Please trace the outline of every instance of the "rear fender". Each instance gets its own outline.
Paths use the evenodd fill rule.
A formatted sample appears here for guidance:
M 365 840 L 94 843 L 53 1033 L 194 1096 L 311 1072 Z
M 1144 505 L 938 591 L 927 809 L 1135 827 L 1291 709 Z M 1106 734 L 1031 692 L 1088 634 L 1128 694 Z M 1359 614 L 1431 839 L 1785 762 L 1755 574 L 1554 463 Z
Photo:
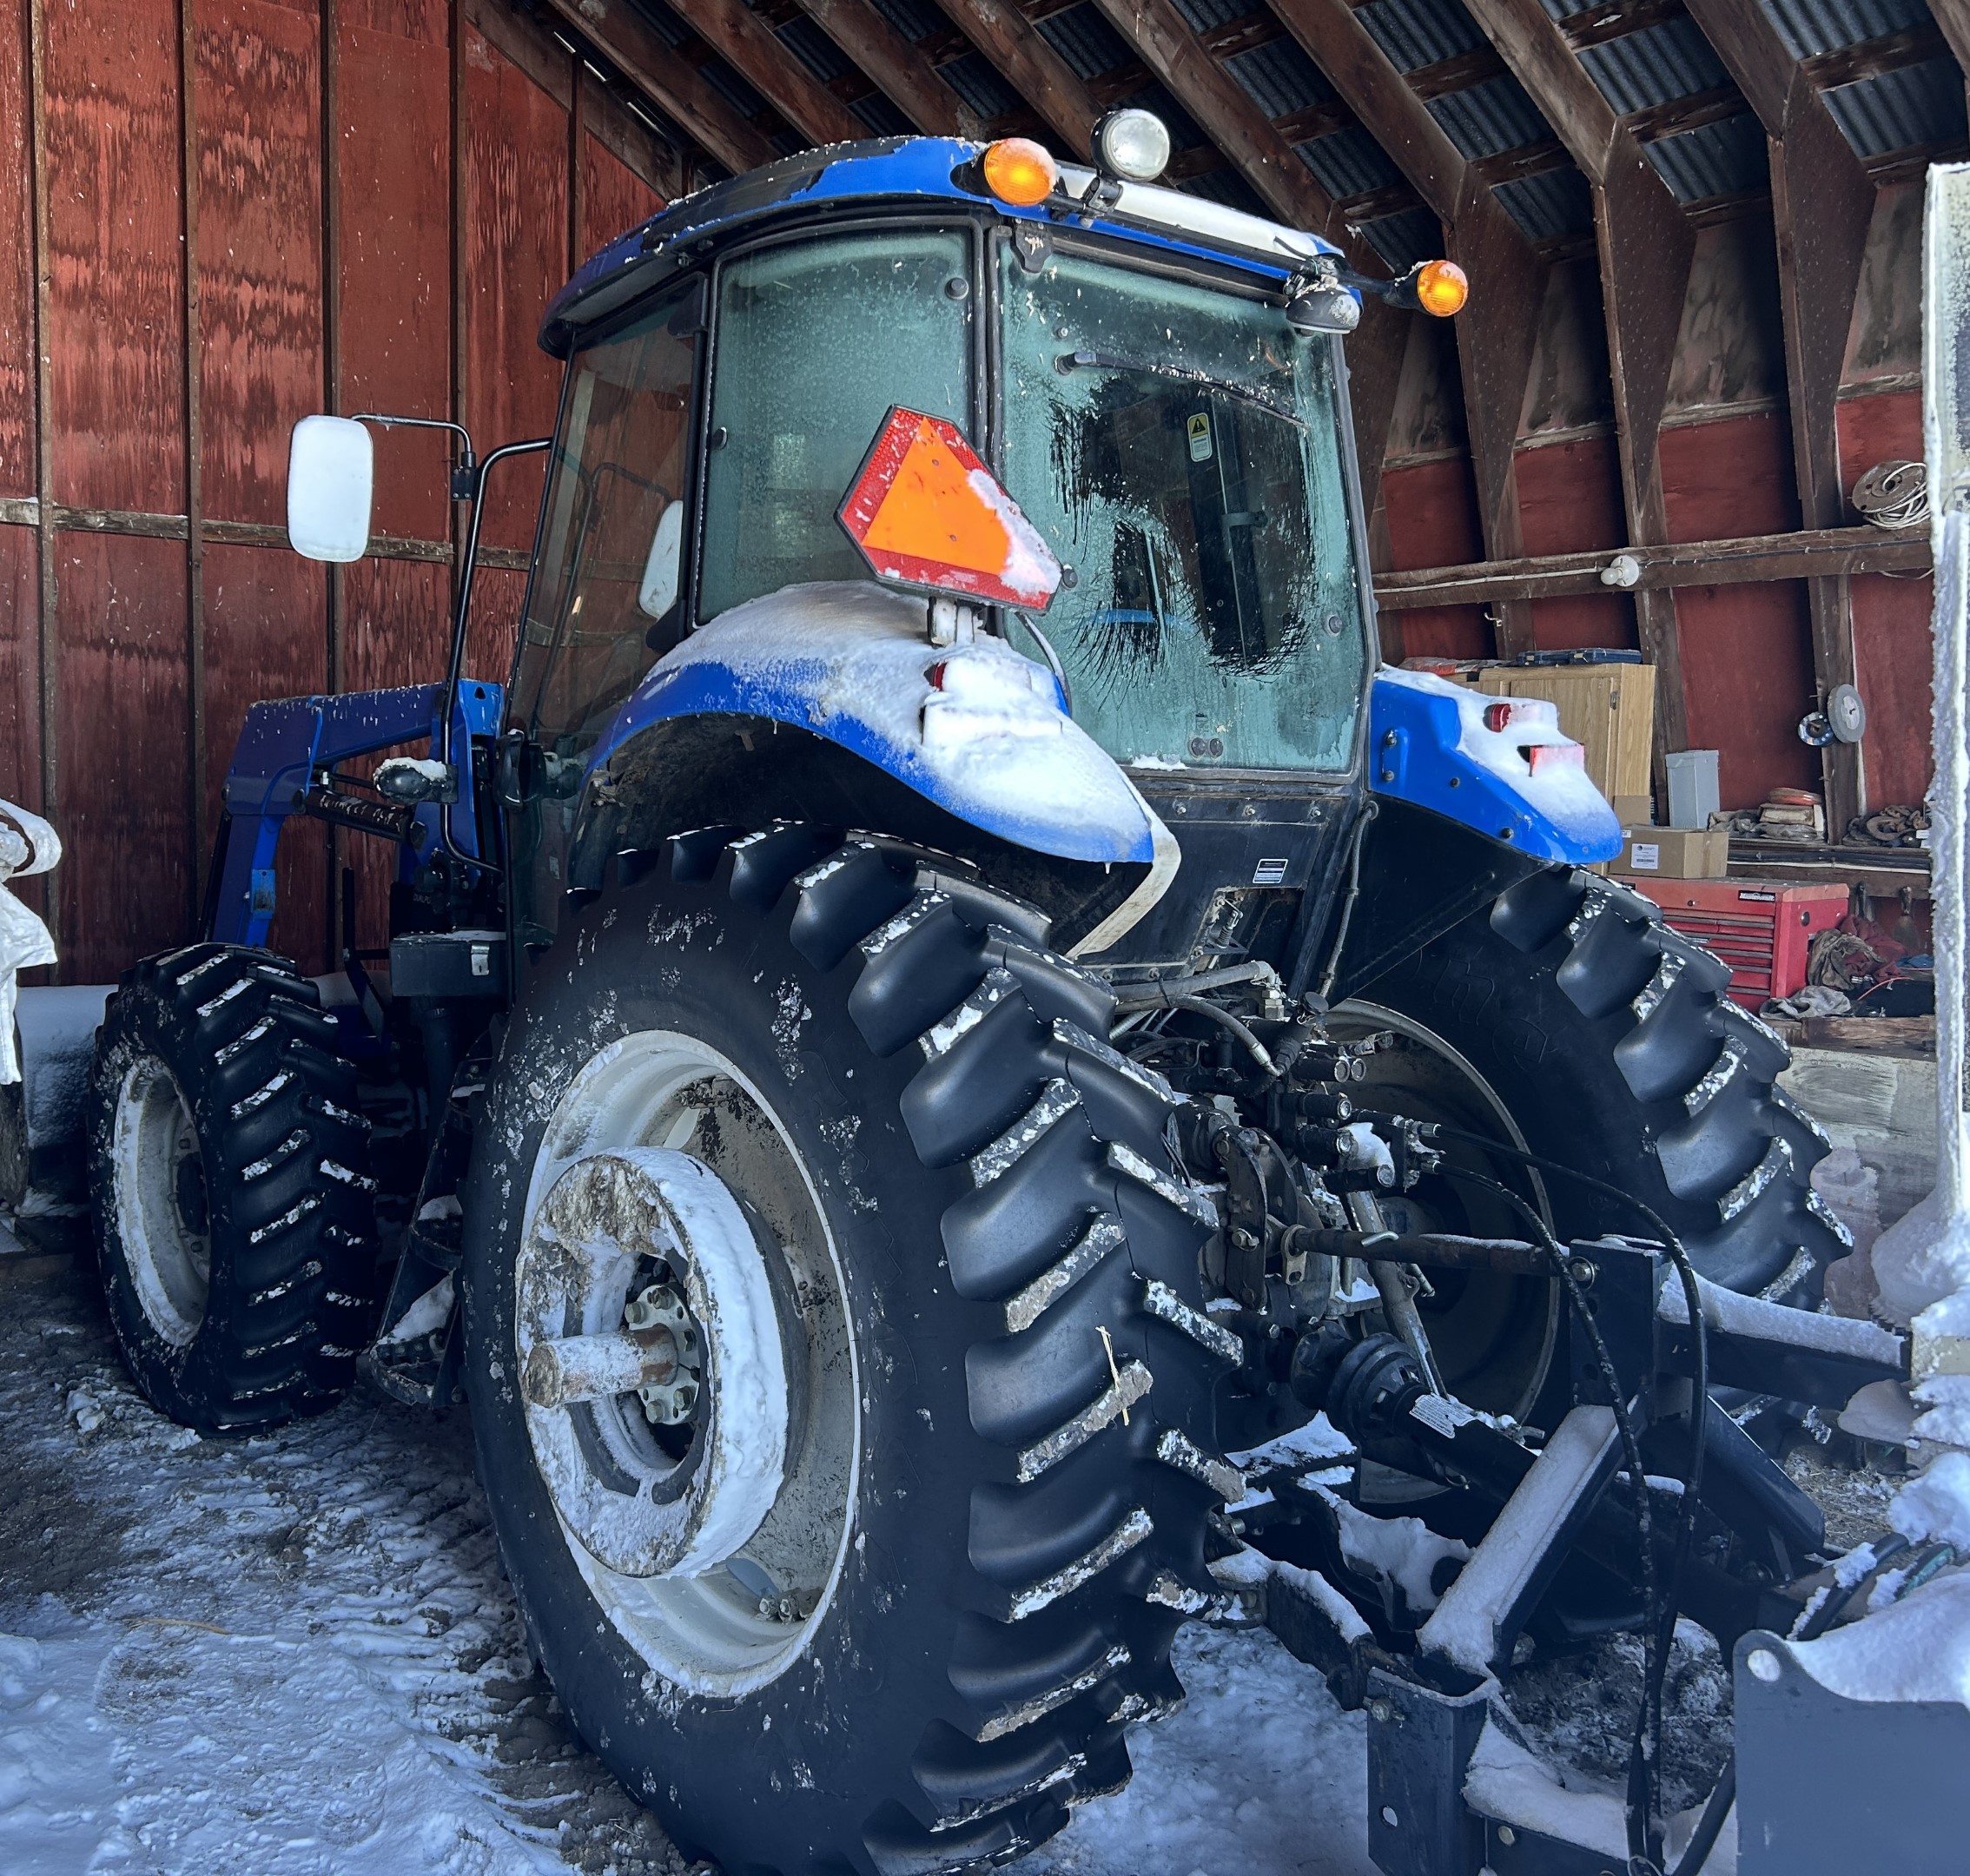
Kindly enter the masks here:
M 940 648 L 929 642 L 925 600 L 865 582 L 793 585 L 734 608 L 706 624 L 658 662 L 625 704 L 596 751 L 590 779 L 605 781 L 609 761 L 653 725 L 687 717 L 720 717 L 785 723 L 837 745 L 902 783 L 954 818 L 1012 846 L 1069 861 L 1150 865 L 1159 893 L 1174 868 L 1174 842 L 1123 770 L 1068 715 L 1060 685 L 1048 670 L 983 633 L 968 644 Z
M 224 785 L 225 815 L 207 921 L 207 935 L 220 941 L 264 947 L 275 907 L 275 858 L 281 835 L 317 770 L 355 756 L 423 741 L 434 756 L 442 749 L 442 685 L 424 685 L 335 696 L 315 696 L 255 703 L 249 708 Z M 417 807 L 410 863 L 428 856 L 439 840 L 440 814 L 449 814 L 452 841 L 467 855 L 477 852 L 477 825 L 471 763 L 460 762 L 457 803 Z M 453 723 L 453 749 L 469 749 L 471 737 L 497 735 L 503 704 L 503 686 L 471 679 L 461 684 Z

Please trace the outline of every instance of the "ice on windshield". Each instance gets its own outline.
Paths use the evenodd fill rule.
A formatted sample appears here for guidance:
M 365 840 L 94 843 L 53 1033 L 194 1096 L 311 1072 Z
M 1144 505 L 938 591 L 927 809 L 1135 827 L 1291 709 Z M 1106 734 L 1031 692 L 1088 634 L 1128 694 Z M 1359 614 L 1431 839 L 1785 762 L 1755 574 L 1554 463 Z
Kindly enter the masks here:
M 1001 265 L 1005 319 L 1005 482 L 1074 578 L 1039 623 L 1068 671 L 1077 717 L 1120 759 L 1243 768 L 1344 769 L 1352 753 L 1365 646 L 1341 467 L 1331 342 L 1293 334 L 1276 305 L 1067 252 L 1030 275 L 1008 245 Z

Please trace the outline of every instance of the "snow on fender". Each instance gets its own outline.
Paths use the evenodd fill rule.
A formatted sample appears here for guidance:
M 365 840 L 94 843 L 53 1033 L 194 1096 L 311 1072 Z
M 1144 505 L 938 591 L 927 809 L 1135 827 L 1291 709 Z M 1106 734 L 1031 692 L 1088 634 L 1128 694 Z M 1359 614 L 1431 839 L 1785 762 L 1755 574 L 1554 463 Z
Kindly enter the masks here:
M 929 638 L 925 599 L 868 581 L 797 585 L 742 604 L 711 620 L 658 662 L 625 702 L 593 759 L 598 767 L 640 731 L 664 720 L 711 713 L 746 714 L 799 726 L 857 754 L 969 824 L 1036 852 L 1081 861 L 1159 863 L 1175 850 L 1173 839 L 1121 767 L 1071 717 L 1053 674 L 997 638 L 981 634 L 960 646 L 937 647 Z

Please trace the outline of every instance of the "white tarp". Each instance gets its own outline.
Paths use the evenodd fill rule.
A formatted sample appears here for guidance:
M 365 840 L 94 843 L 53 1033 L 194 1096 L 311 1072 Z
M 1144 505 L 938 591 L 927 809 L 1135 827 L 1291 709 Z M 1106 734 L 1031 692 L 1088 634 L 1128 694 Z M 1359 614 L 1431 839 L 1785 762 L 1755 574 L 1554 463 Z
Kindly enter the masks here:
M 21 1068 L 15 1046 L 15 1014 L 18 970 L 55 962 L 56 952 L 50 935 L 41 919 L 7 889 L 6 882 L 13 877 L 47 872 L 59 862 L 63 851 L 59 838 L 49 822 L 10 802 L 0 800 L 0 1086 L 21 1080 Z

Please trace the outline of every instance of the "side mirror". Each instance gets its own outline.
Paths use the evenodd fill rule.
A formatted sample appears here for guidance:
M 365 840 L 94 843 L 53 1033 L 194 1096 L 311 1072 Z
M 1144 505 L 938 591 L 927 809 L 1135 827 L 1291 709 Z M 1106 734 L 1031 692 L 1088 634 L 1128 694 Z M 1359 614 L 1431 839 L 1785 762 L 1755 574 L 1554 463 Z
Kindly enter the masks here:
M 368 545 L 374 484 L 374 447 L 368 427 L 355 419 L 314 414 L 300 420 L 292 432 L 288 482 L 288 527 L 291 545 L 301 556 L 318 561 L 348 564 L 361 558 Z

